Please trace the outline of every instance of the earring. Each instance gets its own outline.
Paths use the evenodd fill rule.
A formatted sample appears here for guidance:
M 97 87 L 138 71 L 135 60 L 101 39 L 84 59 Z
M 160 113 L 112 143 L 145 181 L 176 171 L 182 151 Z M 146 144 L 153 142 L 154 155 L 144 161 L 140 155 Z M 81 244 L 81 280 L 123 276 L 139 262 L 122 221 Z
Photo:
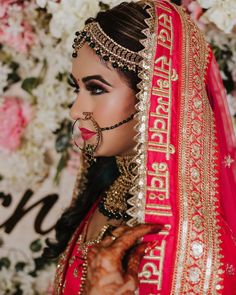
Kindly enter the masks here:
M 133 156 L 126 156 L 122 157 L 117 155 L 116 161 L 120 174 L 118 177 L 105 193 L 101 199 L 98 206 L 101 213 L 105 216 L 111 219 L 112 218 L 119 220 L 120 219 L 127 220 L 128 216 L 126 212 L 128 208 L 127 198 L 130 190 L 133 184 L 133 179 L 136 173 L 136 165 L 133 160 Z

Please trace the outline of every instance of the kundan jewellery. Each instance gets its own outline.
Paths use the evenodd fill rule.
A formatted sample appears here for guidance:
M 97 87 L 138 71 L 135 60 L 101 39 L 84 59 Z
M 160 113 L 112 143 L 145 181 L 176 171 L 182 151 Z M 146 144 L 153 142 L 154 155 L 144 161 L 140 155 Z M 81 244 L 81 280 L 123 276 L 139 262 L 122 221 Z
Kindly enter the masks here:
M 116 160 L 120 175 L 105 193 L 100 202 L 98 206 L 101 213 L 109 218 L 111 218 L 127 220 L 128 216 L 126 212 L 128 208 L 127 199 L 129 194 L 129 190 L 131 189 L 133 183 L 133 179 L 135 175 L 135 171 L 136 165 L 133 161 L 133 156 L 126 156 L 122 157 L 117 155 Z
M 88 241 L 85 242 L 84 239 L 85 238 L 83 234 L 80 235 L 77 244 L 78 242 L 79 246 L 77 252 L 81 252 L 82 257 L 84 261 L 83 265 L 82 266 L 82 273 L 81 284 L 79 294 L 80 295 L 84 294 L 84 292 L 87 276 L 88 266 L 88 262 L 87 257 L 88 259 L 88 252 L 90 248 L 91 247 L 99 244 L 103 238 L 105 234 L 109 229 L 113 228 L 114 227 L 109 224 L 105 224 L 101 229 L 96 239 Z M 86 224 L 85 230 L 87 231 L 88 224 Z
M 77 58 L 77 51 L 87 42 L 90 47 L 96 52 L 96 54 L 102 57 L 104 61 L 109 61 L 114 68 L 120 68 L 124 71 L 129 71 L 127 70 L 136 71 L 140 67 L 140 63 L 142 59 L 138 52 L 132 51 L 122 46 L 117 43 L 106 34 L 102 29 L 98 22 L 94 21 L 86 24 L 83 31 L 78 31 L 75 33 L 76 37 L 72 46 L 74 50 L 71 57 Z
M 72 125 L 72 137 L 76 146 L 85 154 L 87 158 L 89 163 L 91 164 L 95 161 L 94 154 L 95 150 L 96 150 L 102 138 L 101 129 L 98 124 L 93 117 L 91 112 L 83 112 L 84 118 L 78 118 L 77 121 L 76 119 Z M 84 146 L 82 147 L 79 146 L 76 141 L 75 134 L 75 127 L 76 123 L 80 120 L 86 121 L 90 120 L 92 123 L 96 131 L 95 133 L 96 135 L 96 140 L 95 144 L 91 144 L 85 142 L 87 141 L 84 141 Z
M 95 151 L 99 145 L 102 139 L 102 132 L 114 129 L 119 127 L 124 124 L 128 123 L 130 121 L 134 118 L 135 113 L 132 114 L 127 118 L 113 125 L 106 127 L 100 127 L 96 121 L 93 117 L 93 113 L 89 112 L 83 112 L 84 118 L 79 118 L 74 121 L 72 125 L 72 137 L 76 146 L 85 154 L 87 158 L 89 163 L 91 164 L 95 161 L 94 154 Z M 79 146 L 76 140 L 76 136 L 75 131 L 79 131 L 75 128 L 77 122 L 79 122 L 79 120 L 88 121 L 89 119 L 92 123 L 94 127 L 96 132 L 90 132 L 96 134 L 96 140 L 95 144 L 90 144 L 85 141 L 84 142 L 84 146 L 82 147 Z

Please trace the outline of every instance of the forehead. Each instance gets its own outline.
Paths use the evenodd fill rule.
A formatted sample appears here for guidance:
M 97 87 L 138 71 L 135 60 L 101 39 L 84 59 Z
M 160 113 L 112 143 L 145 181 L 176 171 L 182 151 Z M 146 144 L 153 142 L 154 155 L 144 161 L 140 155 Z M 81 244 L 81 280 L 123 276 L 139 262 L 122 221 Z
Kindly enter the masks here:
M 74 77 L 78 79 L 84 77 L 94 75 L 100 75 L 108 78 L 111 80 L 119 80 L 122 78 L 121 77 L 117 71 L 101 60 L 99 56 L 90 48 L 89 48 L 87 44 L 85 44 L 82 48 L 78 50 L 78 55 L 77 57 L 72 59 L 72 73 Z

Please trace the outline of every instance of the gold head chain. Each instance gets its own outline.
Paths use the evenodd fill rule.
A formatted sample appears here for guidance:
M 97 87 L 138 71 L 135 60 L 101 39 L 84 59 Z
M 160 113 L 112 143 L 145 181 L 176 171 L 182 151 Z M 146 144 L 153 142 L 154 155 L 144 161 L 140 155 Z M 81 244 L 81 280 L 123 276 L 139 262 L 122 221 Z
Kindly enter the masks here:
M 74 50 L 71 57 L 77 58 L 77 51 L 87 42 L 90 47 L 96 52 L 96 54 L 102 57 L 104 61 L 109 61 L 114 68 L 120 68 L 124 71 L 129 71 L 127 70 L 136 71 L 140 68 L 140 63 L 142 59 L 138 52 L 132 51 L 120 45 L 108 36 L 102 29 L 98 22 L 94 21 L 93 22 L 86 24 L 83 31 L 78 31 L 75 33 L 76 37 L 72 46 Z

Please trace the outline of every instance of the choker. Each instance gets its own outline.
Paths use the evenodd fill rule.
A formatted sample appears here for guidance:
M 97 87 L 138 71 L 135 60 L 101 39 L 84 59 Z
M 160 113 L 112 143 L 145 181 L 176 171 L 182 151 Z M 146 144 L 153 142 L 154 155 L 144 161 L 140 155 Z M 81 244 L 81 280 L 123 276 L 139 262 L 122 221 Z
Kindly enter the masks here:
M 105 193 L 98 205 L 99 211 L 110 219 L 115 219 L 119 220 L 120 219 L 127 220 L 129 217 L 126 212 L 128 209 L 128 205 L 127 200 L 129 196 L 129 192 L 133 184 L 133 179 L 136 174 L 135 171 L 136 165 L 133 161 L 133 156 L 127 156 L 123 157 L 117 156 L 116 161 L 120 174 L 120 175 Z

